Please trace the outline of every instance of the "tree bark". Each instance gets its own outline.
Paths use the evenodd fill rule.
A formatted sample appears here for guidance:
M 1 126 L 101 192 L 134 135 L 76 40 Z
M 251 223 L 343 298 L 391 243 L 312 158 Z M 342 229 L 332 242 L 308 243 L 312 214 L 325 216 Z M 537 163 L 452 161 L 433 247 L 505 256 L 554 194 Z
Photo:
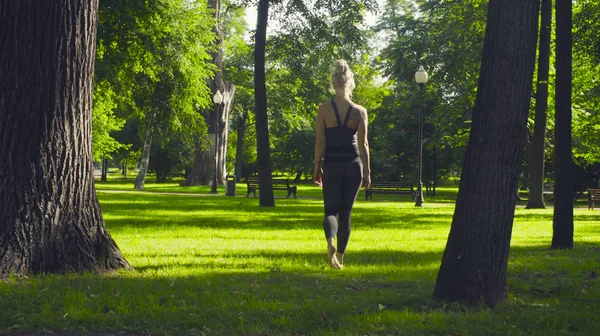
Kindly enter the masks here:
M 107 181 L 108 165 L 108 160 L 105 158 L 102 159 L 101 172 L 101 180 L 102 182 L 106 182 Z
M 127 157 L 124 159 L 122 173 L 125 178 L 127 178 L 128 174 L 128 159 Z
M 229 115 L 230 115 L 234 100 L 236 86 L 230 82 L 224 84 L 223 97 L 223 104 L 219 118 L 219 122 L 220 128 L 219 132 L 218 165 L 217 175 L 219 183 L 224 185 L 226 180 L 227 170 L 226 164 L 228 144 L 229 120 Z
M 431 196 L 435 196 L 436 194 L 436 190 L 438 177 L 437 164 L 437 151 L 435 145 L 433 148 L 433 157 L 432 161 L 433 168 L 432 166 L 433 175 L 433 179 L 432 192 Z
M 4 1 L 0 2 L 0 91 L 0 204 L 0 277 L 15 274 L 111 270 L 130 267 L 106 229 L 94 186 L 91 141 L 91 129 L 92 83 L 95 55 L 98 1 L 84 0 L 65 0 L 61 1 Z
M 273 190 L 272 189 L 272 172 L 270 154 L 270 146 L 268 126 L 266 86 L 265 65 L 266 31 L 267 31 L 269 0 L 259 0 L 257 11 L 257 26 L 255 38 L 255 50 L 254 54 L 255 68 L 255 75 L 254 79 L 255 91 L 255 110 L 256 122 L 257 154 L 259 176 L 260 192 L 259 205 L 265 207 L 271 207 L 275 206 Z
M 241 121 L 237 131 L 237 137 L 235 165 L 235 171 L 236 181 L 239 182 L 241 181 L 242 169 L 243 160 L 242 162 L 245 136 L 246 123 L 248 111 L 244 108 Z
M 548 97 L 548 89 L 551 35 L 552 13 L 552 0 L 541 0 L 541 15 L 538 66 L 534 132 L 533 133 L 532 146 L 529 159 L 530 172 L 529 189 L 529 199 L 526 208 L 530 209 L 535 208 L 545 208 L 543 196 L 544 176 L 545 146 Z
M 519 176 L 527 130 L 527 122 L 535 59 L 539 4 L 539 0 L 490 0 L 488 10 L 487 23 L 477 97 L 473 110 L 471 131 L 465 157 L 455 211 L 447 244 L 434 291 L 434 298 L 444 301 L 458 301 L 468 304 L 482 304 L 492 307 L 507 296 L 507 277 L 506 273 Z
M 204 144 L 199 138 L 196 142 L 196 147 L 193 166 L 191 168 L 185 180 L 180 183 L 181 186 L 187 186 L 208 185 L 212 178 L 212 173 L 214 170 L 214 156 L 213 151 L 209 148 L 214 148 L 214 134 L 213 132 L 210 139 L 212 140 L 207 149 Z
M 142 155 L 140 159 L 139 169 L 136 177 L 134 185 L 134 189 L 139 190 L 144 190 L 145 180 L 148 170 L 150 154 L 151 146 L 153 137 L 152 130 L 150 126 L 147 127 L 146 133 L 142 150 Z
M 556 139 L 555 147 L 556 177 L 554 189 L 554 207 L 552 249 L 573 249 L 574 226 L 573 211 L 573 180 L 572 139 L 571 126 L 572 120 L 571 109 L 572 87 L 572 0 L 556 0 L 556 91 L 555 95 L 556 109 L 555 135 Z

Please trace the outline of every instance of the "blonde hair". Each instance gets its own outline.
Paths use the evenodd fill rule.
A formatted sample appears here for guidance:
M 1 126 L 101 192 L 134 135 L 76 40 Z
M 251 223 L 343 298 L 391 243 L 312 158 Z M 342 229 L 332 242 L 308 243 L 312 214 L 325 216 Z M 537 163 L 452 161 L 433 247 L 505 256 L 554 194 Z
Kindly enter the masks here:
M 347 62 L 343 59 L 335 60 L 334 67 L 331 79 L 331 85 L 334 90 L 342 89 L 351 92 L 355 88 L 355 84 L 353 74 L 350 70 Z

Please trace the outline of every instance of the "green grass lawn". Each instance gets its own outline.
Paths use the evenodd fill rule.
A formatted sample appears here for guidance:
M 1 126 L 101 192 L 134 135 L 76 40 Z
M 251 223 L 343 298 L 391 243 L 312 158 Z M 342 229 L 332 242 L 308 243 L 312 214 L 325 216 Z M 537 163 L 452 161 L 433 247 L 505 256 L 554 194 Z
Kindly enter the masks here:
M 185 193 L 189 195 L 142 192 L 113 193 L 109 189 L 132 190 L 131 180 L 96 183 L 107 227 L 136 272 L 124 271 L 102 275 L 85 275 L 14 277 L 0 283 L 0 333 L 28 334 L 47 331 L 72 334 L 95 333 L 177 335 L 569 335 L 594 335 L 600 330 L 600 211 L 575 208 L 575 248 L 571 251 L 551 251 L 552 210 L 528 210 L 517 208 L 508 270 L 509 299 L 493 309 L 475 308 L 435 302 L 431 297 L 453 213 L 456 188 L 439 188 L 437 197 L 426 197 L 425 208 L 415 208 L 409 197 L 374 195 L 375 201 L 363 201 L 362 192 L 353 213 L 353 231 L 343 271 L 330 270 L 325 261 L 326 245 L 322 230 L 322 203 L 319 189 L 309 184 L 299 184 L 299 199 L 284 199 L 286 192 L 276 193 L 276 208 L 258 208 L 258 198 L 245 198 L 245 185 L 238 185 L 238 197 L 194 195 L 209 192 L 208 187 L 179 187 L 177 182 L 166 184 L 146 183 L 146 190 Z

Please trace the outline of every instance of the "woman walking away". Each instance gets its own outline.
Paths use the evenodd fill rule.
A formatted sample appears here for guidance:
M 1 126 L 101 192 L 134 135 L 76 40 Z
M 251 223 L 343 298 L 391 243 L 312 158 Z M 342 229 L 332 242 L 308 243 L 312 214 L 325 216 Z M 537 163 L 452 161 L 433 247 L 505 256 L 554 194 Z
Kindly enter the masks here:
M 352 102 L 350 98 L 355 85 L 353 74 L 345 60 L 336 60 L 331 82 L 335 95 L 334 99 L 319 106 L 316 121 L 316 139 L 314 181 L 317 185 L 322 186 L 325 212 L 323 225 L 327 242 L 328 262 L 332 268 L 343 268 L 344 254 L 350 237 L 351 217 L 352 208 L 361 186 L 368 190 L 371 182 L 370 171 L 369 152 L 367 138 L 368 119 L 367 112 L 365 108 Z M 337 249 L 335 244 L 337 239 Z

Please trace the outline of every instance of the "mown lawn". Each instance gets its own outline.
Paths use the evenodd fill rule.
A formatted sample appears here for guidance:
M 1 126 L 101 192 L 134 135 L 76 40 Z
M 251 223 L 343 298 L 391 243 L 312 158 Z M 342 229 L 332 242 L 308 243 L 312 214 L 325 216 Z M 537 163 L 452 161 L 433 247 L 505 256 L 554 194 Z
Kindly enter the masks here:
M 375 197 L 375 201 L 364 201 L 360 194 L 354 211 L 352 236 L 343 271 L 330 270 L 325 261 L 325 242 L 321 227 L 322 207 L 318 189 L 308 184 L 300 186 L 299 199 L 284 199 L 285 193 L 277 193 L 276 208 L 258 208 L 258 198 L 220 196 L 198 196 L 193 193 L 208 193 L 208 187 L 181 188 L 175 183 L 163 185 L 148 183 L 145 190 L 181 192 L 185 188 L 190 195 L 137 192 L 115 193 L 106 189 L 131 190 L 131 185 L 123 183 L 121 188 L 108 185 L 98 184 L 98 192 L 107 226 L 124 254 L 136 271 L 99 275 L 83 275 L 14 277 L 0 283 L 0 333 L 26 334 L 51 332 L 72 334 L 93 333 L 177 335 L 569 335 L 595 335 L 600 329 L 600 212 L 576 208 L 575 248 L 571 251 L 551 251 L 552 210 L 527 210 L 517 207 L 509 265 L 509 299 L 494 309 L 438 303 L 431 296 L 455 205 L 451 201 L 455 188 L 440 189 L 437 197 L 426 197 L 426 208 L 415 208 L 409 197 Z M 245 193 L 245 186 L 238 185 L 238 194 Z

